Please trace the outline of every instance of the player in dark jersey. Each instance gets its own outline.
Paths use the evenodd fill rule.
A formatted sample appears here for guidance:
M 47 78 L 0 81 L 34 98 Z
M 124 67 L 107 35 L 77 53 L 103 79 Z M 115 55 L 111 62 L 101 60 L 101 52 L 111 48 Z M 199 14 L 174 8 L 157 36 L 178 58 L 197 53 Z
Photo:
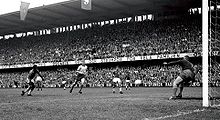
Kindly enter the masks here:
M 182 70 L 180 74 L 173 82 L 173 95 L 168 99 L 173 99 L 182 98 L 182 95 L 184 84 L 187 84 L 192 81 L 192 83 L 195 79 L 195 75 L 193 65 L 190 61 L 189 63 L 189 56 L 187 55 L 181 60 L 175 61 L 167 63 L 163 63 L 169 65 L 176 64 L 180 65 L 182 68 Z M 176 97 L 177 88 L 179 87 L 180 89 L 179 93 Z
M 22 91 L 21 95 L 23 96 L 26 92 L 28 96 L 32 96 L 31 93 L 34 89 L 35 87 L 34 81 L 36 80 L 34 80 L 37 74 L 38 75 L 42 78 L 43 81 L 43 78 L 40 73 L 38 69 L 37 70 L 37 65 L 34 65 L 32 69 L 31 71 L 30 69 L 30 71 L 27 78 L 28 88 L 24 91 Z
M 127 72 L 125 78 L 125 80 L 126 84 L 125 82 L 126 91 L 127 89 L 130 90 L 131 86 L 131 81 L 130 74 L 131 73 Z
M 116 69 L 113 73 L 113 78 L 114 76 L 112 84 L 113 90 L 112 88 L 113 92 L 114 94 L 115 92 L 115 88 L 118 84 L 119 89 L 119 93 L 122 94 L 123 94 L 122 89 L 122 81 L 121 81 L 118 69 L 117 67 Z

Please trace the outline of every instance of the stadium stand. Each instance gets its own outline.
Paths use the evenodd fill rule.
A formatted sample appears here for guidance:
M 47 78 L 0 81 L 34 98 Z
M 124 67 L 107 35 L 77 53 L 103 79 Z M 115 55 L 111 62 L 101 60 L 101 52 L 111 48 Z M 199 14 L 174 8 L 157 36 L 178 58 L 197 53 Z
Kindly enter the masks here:
M 0 42 L 1 46 L 5 47 L 0 48 L 1 64 L 20 64 L 31 63 L 58 62 L 76 60 L 80 58 L 88 59 L 109 58 L 126 57 L 146 55 L 168 54 L 177 53 L 200 53 L 202 49 L 201 44 L 201 16 L 188 16 L 183 18 L 170 19 L 166 20 L 152 21 L 147 20 L 139 22 L 121 22 L 120 24 L 106 25 L 101 26 L 97 25 L 84 29 L 80 29 L 66 32 L 47 35 L 35 36 L 28 36 L 17 38 L 16 37 Z M 145 67 L 142 66 L 138 67 L 134 67 L 120 68 L 122 79 L 125 71 L 131 72 L 132 80 L 142 79 L 143 85 L 148 86 L 167 86 L 171 86 L 171 81 L 178 74 L 179 68 L 178 66 L 172 67 L 157 66 Z M 42 71 L 47 81 L 47 85 L 60 86 L 62 80 L 72 81 L 76 75 L 75 74 L 74 70 L 65 69 L 61 69 L 56 71 Z M 112 68 L 98 69 L 92 70 L 88 77 L 88 86 L 110 86 L 110 80 L 112 77 Z M 1 73 L 0 77 L 4 80 L 2 86 L 11 87 L 14 81 L 21 81 L 18 83 L 25 83 L 26 72 L 21 72 L 19 73 Z M 171 76 L 167 77 L 169 73 Z
M 202 49 L 201 42 L 201 22 L 200 15 L 194 15 L 182 18 L 168 19 L 153 21 L 148 20 L 137 22 L 132 21 L 128 22 L 123 22 L 111 25 L 109 24 L 101 26 L 97 25 L 84 29 L 79 29 L 77 30 L 38 36 L 26 36 L 18 38 L 18 37 L 11 38 L 0 42 L 1 48 L 0 47 L 1 64 L 11 64 L 9 65 L 32 63 L 57 62 L 76 60 L 81 58 L 88 59 L 108 58 L 127 57 L 146 55 L 168 54 L 177 53 L 200 53 Z M 121 68 L 121 72 L 130 71 L 133 80 L 141 79 L 146 86 L 161 86 L 163 82 L 167 86 L 171 85 L 171 81 L 178 73 L 179 66 L 171 70 L 163 66 L 155 66 L 143 68 L 143 65 L 141 70 L 140 67 Z M 112 75 L 112 68 L 108 68 L 104 69 L 97 69 L 92 71 L 88 78 L 90 86 L 101 86 L 105 84 L 108 84 Z M 56 71 L 44 71 L 43 74 L 47 74 L 46 79 L 48 84 L 58 84 L 62 82 L 61 78 L 70 80 L 74 78 L 74 70 L 63 69 Z M 7 87 L 12 86 L 13 82 L 18 80 L 24 84 L 27 73 L 19 72 L 21 73 L 1 73 L 0 76 L 3 80 L 3 85 Z M 163 71 L 171 71 L 172 73 L 171 78 L 164 78 L 168 73 Z M 65 78 L 59 76 L 65 76 Z
M 182 53 L 191 53 L 189 52 L 200 53 L 201 51 L 201 19 L 198 18 L 202 16 L 196 16 L 198 17 L 193 17 L 174 19 L 170 20 L 152 21 L 147 21 L 122 23 L 114 25 L 94 26 L 90 28 L 77 30 L 69 32 L 59 33 L 47 35 L 37 36 L 30 36 L 18 38 L 15 37 L 4 41 L 1 41 L 0 45 L 5 47 L 0 47 L 1 64 L 18 64 L 42 62 L 60 62 L 65 61 L 76 60 L 79 58 L 91 59 L 104 58 L 111 58 L 128 56 L 149 55 L 159 54 Z

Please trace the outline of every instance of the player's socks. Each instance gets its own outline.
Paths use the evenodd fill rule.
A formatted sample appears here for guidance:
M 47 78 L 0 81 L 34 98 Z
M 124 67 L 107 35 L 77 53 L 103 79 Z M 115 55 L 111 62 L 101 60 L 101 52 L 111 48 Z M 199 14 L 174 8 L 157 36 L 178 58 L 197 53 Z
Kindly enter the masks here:
M 123 88 L 119 88 L 119 90 L 120 92 L 118 93 L 123 94 L 122 89 Z
M 83 87 L 83 84 L 82 86 L 81 84 L 79 92 L 80 91 L 81 91 Z
M 180 95 L 176 96 L 176 98 L 180 98 L 178 99 L 182 98 L 182 94 L 178 94 Z
M 122 91 L 122 88 L 119 88 L 119 91 Z
M 115 89 L 112 89 L 113 93 L 115 93 Z
M 29 96 L 31 96 L 31 92 L 34 90 L 29 90 L 27 94 Z
M 70 93 L 72 93 L 72 89 L 71 88 Z
M 170 100 L 174 100 L 177 99 L 176 96 L 172 96 L 168 99 Z
M 22 97 L 25 93 L 26 92 L 22 91 L 21 95 Z

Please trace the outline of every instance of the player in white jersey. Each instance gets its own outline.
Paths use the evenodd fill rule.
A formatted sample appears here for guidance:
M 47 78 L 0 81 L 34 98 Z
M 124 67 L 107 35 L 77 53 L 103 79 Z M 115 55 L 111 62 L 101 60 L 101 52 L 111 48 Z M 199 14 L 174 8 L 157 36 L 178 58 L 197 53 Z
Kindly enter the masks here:
M 85 78 L 87 74 L 87 68 L 88 68 L 85 64 L 85 60 L 83 60 L 82 63 L 83 64 L 79 66 L 76 72 L 77 72 L 77 78 L 75 82 L 76 83 L 73 83 L 72 87 L 71 85 L 70 93 L 72 93 L 72 91 L 76 84 L 78 84 L 78 82 L 81 82 L 80 87 L 79 93 L 82 94 L 82 91 L 81 91 L 83 87 L 84 81 L 85 83 Z

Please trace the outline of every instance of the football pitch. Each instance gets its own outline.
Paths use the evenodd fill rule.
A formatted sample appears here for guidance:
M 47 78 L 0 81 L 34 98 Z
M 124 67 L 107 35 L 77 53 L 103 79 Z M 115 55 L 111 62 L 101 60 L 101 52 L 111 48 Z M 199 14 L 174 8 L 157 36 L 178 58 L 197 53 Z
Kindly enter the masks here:
M 169 87 L 151 87 L 149 88 L 137 87 L 130 90 L 124 90 L 124 94 L 119 94 L 118 91 L 113 95 L 111 88 L 85 88 L 82 90 L 83 94 L 78 94 L 78 88 L 75 88 L 72 94 L 69 93 L 69 89 L 64 90 L 60 88 L 46 88 L 42 91 L 38 91 L 35 89 L 31 96 L 21 96 L 20 94 L 22 89 L 0 89 L 0 119 L 3 120 L 149 120 L 153 119 L 158 120 L 162 119 L 165 120 L 177 120 L 182 119 L 187 120 L 214 120 L 220 119 L 220 108 L 202 108 L 202 87 L 189 87 L 185 89 L 183 95 L 183 99 L 173 100 L 168 100 L 168 99 L 172 93 L 172 89 Z

